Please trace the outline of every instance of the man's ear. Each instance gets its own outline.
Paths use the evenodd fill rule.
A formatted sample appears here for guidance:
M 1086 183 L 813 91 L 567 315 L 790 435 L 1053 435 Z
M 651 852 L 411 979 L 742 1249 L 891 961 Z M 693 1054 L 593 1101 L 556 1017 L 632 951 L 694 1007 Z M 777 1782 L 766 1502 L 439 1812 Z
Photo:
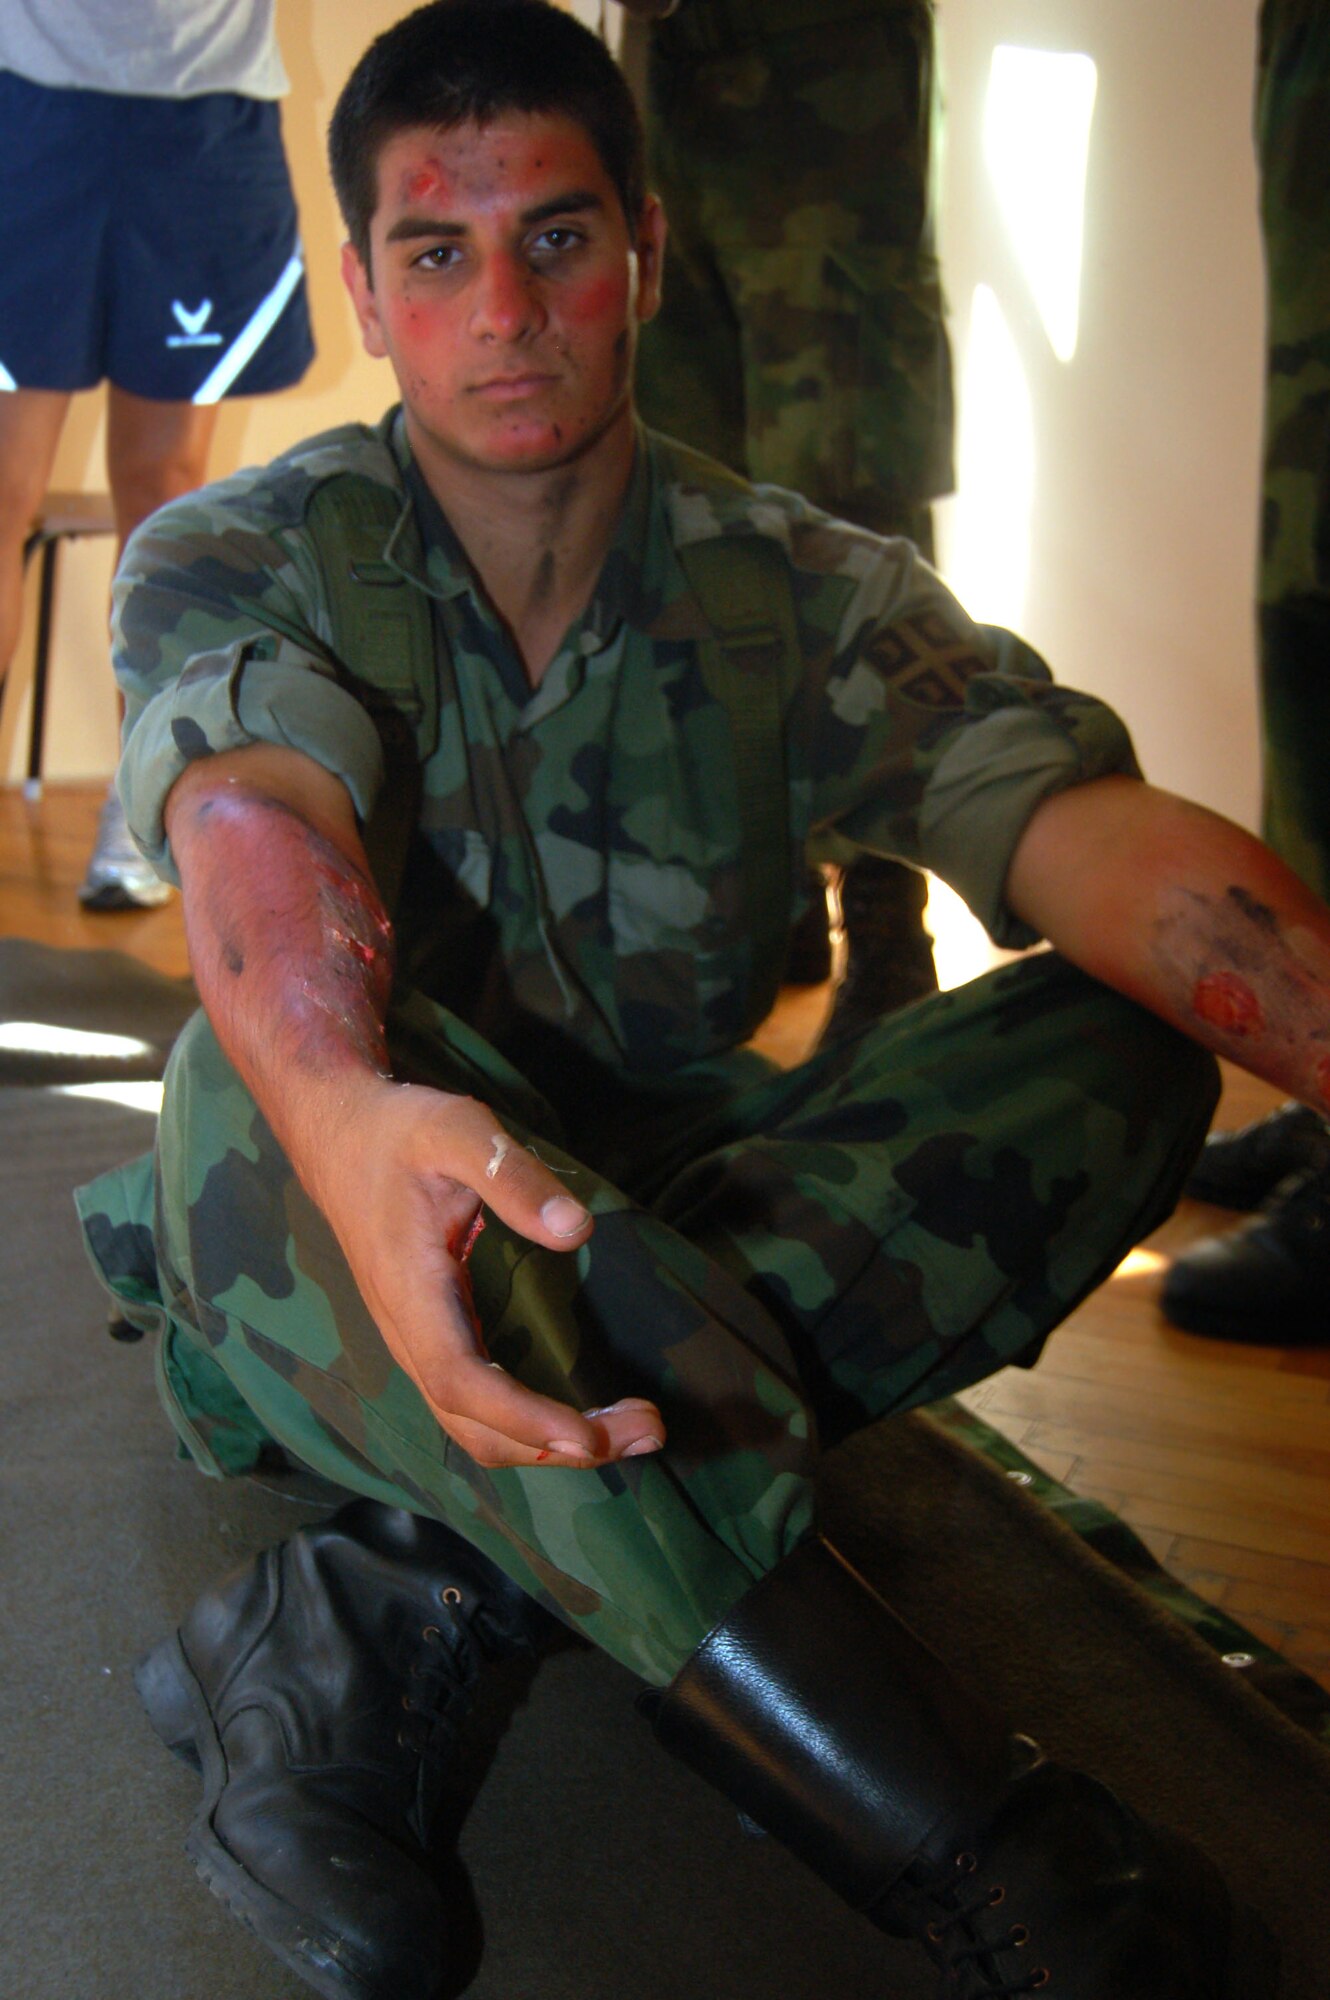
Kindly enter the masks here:
M 638 226 L 635 245 L 638 275 L 636 318 L 641 324 L 654 317 L 660 307 L 663 260 L 668 231 L 664 209 L 658 197 L 649 194 L 644 202 Z
M 367 269 L 354 245 L 348 241 L 341 248 L 341 274 L 352 302 L 361 331 L 363 344 L 368 354 L 374 358 L 385 358 L 387 354 L 372 284 Z

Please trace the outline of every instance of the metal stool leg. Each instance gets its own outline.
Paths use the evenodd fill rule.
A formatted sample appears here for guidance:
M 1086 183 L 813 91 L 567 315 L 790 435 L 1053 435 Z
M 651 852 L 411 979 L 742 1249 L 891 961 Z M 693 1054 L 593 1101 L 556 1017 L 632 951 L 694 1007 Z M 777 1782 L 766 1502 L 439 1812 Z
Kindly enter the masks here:
M 115 512 L 109 496 L 103 494 L 50 492 L 33 522 L 22 547 L 24 573 L 39 550 L 41 555 L 36 643 L 31 688 L 31 710 L 26 779 L 23 787 L 25 798 L 40 796 L 49 683 L 57 564 L 60 540 L 116 533 Z
M 50 649 L 52 630 L 54 591 L 59 540 L 57 536 L 42 540 L 37 633 L 32 685 L 29 747 L 24 796 L 33 799 L 40 796 Z

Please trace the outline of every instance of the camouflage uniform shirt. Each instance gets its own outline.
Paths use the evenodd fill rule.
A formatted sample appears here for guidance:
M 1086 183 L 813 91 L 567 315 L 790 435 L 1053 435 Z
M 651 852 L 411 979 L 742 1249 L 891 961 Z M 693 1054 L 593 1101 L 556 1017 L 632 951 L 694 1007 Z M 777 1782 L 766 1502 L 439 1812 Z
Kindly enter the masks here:
M 354 469 L 397 488 L 401 511 L 382 557 L 433 599 L 439 726 L 423 766 L 418 825 L 396 923 L 405 979 L 462 1016 L 537 1078 L 570 1057 L 643 1082 L 715 1063 L 753 1031 L 751 940 L 741 904 L 742 817 L 728 713 L 700 676 L 696 643 L 709 624 L 679 562 L 689 541 L 759 535 L 776 543 L 787 561 L 803 668 L 785 708 L 791 856 L 827 832 L 934 870 L 957 889 L 1000 942 L 1031 941 L 1002 904 L 1009 858 L 1035 805 L 1054 790 L 1135 765 L 1123 724 L 1096 699 L 1055 686 L 1025 648 L 1021 675 L 995 670 L 1009 638 L 972 623 L 912 547 L 830 519 L 786 490 L 746 486 L 655 434 L 642 431 L 621 521 L 589 606 L 568 632 L 536 690 L 409 454 L 399 414 L 377 427 L 350 426 L 169 505 L 133 537 L 116 582 L 116 667 L 128 706 L 121 785 L 131 829 L 165 876 L 173 875 L 161 814 L 170 786 L 191 758 L 260 741 L 296 746 L 341 778 L 364 820 L 384 783 L 380 735 L 350 680 L 374 664 L 343 660 L 304 512 L 313 482 Z M 799 915 L 800 867 L 790 867 L 790 918 Z

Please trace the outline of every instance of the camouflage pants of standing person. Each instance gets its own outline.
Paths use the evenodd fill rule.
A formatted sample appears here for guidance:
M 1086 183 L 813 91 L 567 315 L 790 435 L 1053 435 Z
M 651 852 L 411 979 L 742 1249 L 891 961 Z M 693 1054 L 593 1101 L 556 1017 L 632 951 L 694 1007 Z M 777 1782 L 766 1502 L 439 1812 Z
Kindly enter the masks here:
M 646 422 L 755 479 L 794 489 L 825 511 L 881 534 L 906 536 L 931 560 L 934 546 L 930 501 L 952 489 L 953 387 L 933 224 L 935 77 L 934 24 L 931 0 L 687 0 L 675 15 L 650 27 L 644 92 L 651 186 L 662 195 L 670 225 L 661 311 L 641 335 L 636 396 Z M 903 863 L 859 861 L 858 922 L 846 931 L 861 986 L 891 1005 L 933 984 L 923 879 Z M 825 898 L 812 880 L 813 906 L 794 943 L 791 971 L 801 981 L 827 977 Z M 830 848 L 817 858 L 840 865 L 844 858 Z
M 809 1529 L 818 1452 L 875 1417 L 944 1397 L 1012 1361 L 1033 1362 L 1050 1330 L 1171 1207 L 1207 1127 L 1217 1091 L 1215 1064 L 1188 1040 L 1045 952 L 914 1007 L 784 1073 L 747 1054 L 674 1093 L 628 1093 L 557 1116 L 475 1032 L 431 1004 L 410 998 L 392 1018 L 392 1048 L 403 1073 L 482 1097 L 597 1215 L 590 1243 L 567 1256 L 534 1247 L 491 1218 L 470 1259 L 476 1305 L 493 1358 L 529 1385 L 586 1409 L 632 1394 L 658 1402 L 669 1431 L 663 1451 L 602 1469 L 481 1469 L 442 1432 L 413 1384 L 391 1361 L 324 1222 L 302 1191 L 200 1014 L 172 1056 L 156 1154 L 97 1181 L 78 1197 L 92 1257 L 129 1318 L 158 1334 L 158 1382 L 181 1439 L 206 1471 L 244 1473 L 275 1448 L 346 1489 L 447 1521 L 569 1622 L 648 1681 L 664 1683 L 741 1595 Z
M 1330 142 L 1330 0 L 1265 0 L 1261 11 L 1256 123 L 1267 290 L 1267 367 L 1259 593 L 1261 694 L 1264 743 L 1264 835 L 1317 895 L 1330 898 Z
M 643 333 L 638 362 L 638 403 L 647 422 L 749 475 L 796 490 L 825 510 L 880 533 L 906 534 L 926 550 L 931 546 L 928 501 L 952 488 L 952 381 L 931 215 L 934 87 L 933 17 L 926 0 L 691 0 L 673 17 L 652 25 L 648 60 L 647 119 L 650 183 L 663 197 L 671 228 L 660 314 Z

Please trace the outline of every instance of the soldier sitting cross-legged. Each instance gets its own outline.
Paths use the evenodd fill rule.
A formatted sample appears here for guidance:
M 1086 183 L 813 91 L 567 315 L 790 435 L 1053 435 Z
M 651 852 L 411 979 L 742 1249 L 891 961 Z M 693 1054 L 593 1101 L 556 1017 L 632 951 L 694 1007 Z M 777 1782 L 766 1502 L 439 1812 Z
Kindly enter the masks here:
M 1272 2000 L 1275 1948 L 1198 1851 L 1040 1749 L 947 1672 L 812 1526 L 813 1476 L 825 1444 L 1037 1354 L 1052 1328 L 1169 1209 L 1204 1138 L 1221 1051 L 1314 1105 L 1330 1090 L 1330 914 L 1254 838 L 1141 781 L 1123 725 L 1096 700 L 1060 687 L 1020 641 L 973 624 L 910 544 L 836 521 L 784 489 L 753 486 L 635 421 L 634 342 L 657 303 L 666 218 L 644 185 L 633 102 L 601 43 L 546 0 L 437 0 L 395 24 L 360 60 L 332 122 L 332 168 L 348 231 L 344 272 L 368 351 L 391 361 L 402 401 L 376 428 L 351 424 L 164 509 L 133 538 L 117 582 L 117 666 L 128 709 L 121 787 L 136 840 L 182 895 L 202 1008 L 172 1055 L 156 1153 L 81 1192 L 88 1243 L 123 1311 L 159 1334 L 161 1378 L 176 1428 L 204 1470 L 241 1475 L 280 1453 L 344 1491 L 347 1503 L 206 1593 L 137 1673 L 155 1728 L 204 1778 L 190 1849 L 209 1884 L 315 1990 L 356 2000 L 433 2000 L 450 1979 L 430 1853 L 430 1805 L 481 1666 L 553 1612 L 639 1676 L 655 1734 L 884 1929 L 916 1937 L 955 2000 Z M 811 843 L 821 837 L 937 871 L 1005 944 L 1054 947 L 834 1041 L 781 1073 L 747 1047 L 774 994 Z

